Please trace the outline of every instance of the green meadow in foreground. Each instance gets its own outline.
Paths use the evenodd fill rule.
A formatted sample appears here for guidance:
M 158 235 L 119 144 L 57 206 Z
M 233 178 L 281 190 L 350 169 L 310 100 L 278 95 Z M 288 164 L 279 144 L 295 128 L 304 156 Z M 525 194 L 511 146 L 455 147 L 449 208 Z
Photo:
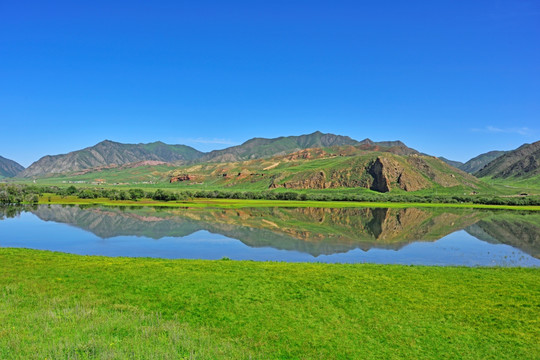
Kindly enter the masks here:
M 508 359 L 537 359 L 540 352 L 539 308 L 540 300 L 540 270 L 521 268 L 475 268 L 285 263 L 236 261 L 210 261 L 88 257 L 33 250 L 2 248 L 0 256 L 0 358 L 17 359 L 115 359 L 119 358 L 192 359 L 241 358 L 268 359 L 280 358 L 307 359 L 395 358 Z

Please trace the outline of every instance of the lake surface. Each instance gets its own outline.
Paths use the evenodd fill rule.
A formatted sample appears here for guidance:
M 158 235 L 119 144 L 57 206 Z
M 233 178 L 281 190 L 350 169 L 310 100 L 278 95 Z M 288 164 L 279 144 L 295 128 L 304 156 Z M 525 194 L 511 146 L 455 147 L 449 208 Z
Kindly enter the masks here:
M 48 205 L 28 207 L 0 207 L 0 247 L 19 247 L 58 251 L 86 255 L 203 259 L 216 259 L 227 258 L 241 260 L 305 262 L 366 263 L 432 265 L 490 266 L 540 266 L 540 214 L 536 212 L 488 211 L 469 209 L 419 209 L 349 208 L 345 209 L 311 208 L 200 209 L 137 207 L 92 207 Z

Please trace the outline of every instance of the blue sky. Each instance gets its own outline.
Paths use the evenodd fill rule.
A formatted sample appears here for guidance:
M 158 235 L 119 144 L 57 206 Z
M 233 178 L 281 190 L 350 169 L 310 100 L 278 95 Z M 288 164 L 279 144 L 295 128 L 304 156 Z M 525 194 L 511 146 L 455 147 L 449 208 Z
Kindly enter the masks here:
M 1 129 L 0 154 L 26 166 L 44 155 L 63 153 L 92 145 L 104 139 L 133 143 L 157 141 L 187 144 L 204 151 L 238 144 L 252 137 L 274 137 L 319 131 L 348 135 L 356 139 L 401 140 L 420 151 L 462 161 L 491 149 L 509 149 L 540 139 L 540 1 L 509 0 L 449 1 L 190 1 L 0 1 L 0 119 Z

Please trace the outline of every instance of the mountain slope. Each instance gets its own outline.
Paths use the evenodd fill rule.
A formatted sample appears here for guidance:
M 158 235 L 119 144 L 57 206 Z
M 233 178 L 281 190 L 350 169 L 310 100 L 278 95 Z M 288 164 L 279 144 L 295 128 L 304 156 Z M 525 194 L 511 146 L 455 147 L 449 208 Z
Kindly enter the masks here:
M 24 167 L 16 162 L 12 160 L 0 156 L 0 177 L 12 177 L 16 176 L 25 169 L 24 168 Z
M 460 168 L 465 164 L 459 161 L 456 161 L 448 159 L 444 157 L 439 157 L 439 159 L 451 166 L 452 166 L 458 169 L 462 169 Z
M 540 141 L 530 144 L 525 144 L 515 150 L 508 152 L 492 161 L 480 170 L 474 174 L 478 177 L 489 177 L 497 179 L 518 178 L 524 178 L 534 176 L 540 174 Z
M 165 162 L 190 161 L 198 158 L 203 154 L 197 150 L 188 146 L 182 145 L 168 145 L 161 142 L 157 142 L 146 144 L 124 144 L 106 140 L 94 146 L 66 154 L 51 156 L 46 156 L 35 162 L 18 175 L 22 177 L 41 176 L 50 174 L 77 171 L 91 168 L 115 165 L 122 165 L 135 162 L 146 161 L 161 161 Z
M 448 164 L 456 168 L 464 171 L 468 173 L 473 174 L 481 169 L 490 162 L 507 153 L 506 151 L 492 151 L 479 155 L 471 159 L 464 163 L 457 161 L 450 160 L 443 157 L 438 157 L 443 161 Z
M 331 134 L 324 134 L 318 131 L 311 134 L 296 136 L 281 137 L 268 139 L 266 138 L 254 138 L 247 141 L 240 145 L 231 147 L 225 149 L 212 151 L 203 156 L 199 161 L 206 162 L 229 162 L 263 158 L 279 155 L 283 155 L 303 149 L 319 147 L 327 147 L 345 145 L 357 145 L 359 142 L 347 136 L 343 136 Z
M 492 151 L 479 155 L 469 160 L 460 167 L 458 168 L 466 172 L 473 174 L 480 170 L 492 161 L 507 153 L 507 151 Z

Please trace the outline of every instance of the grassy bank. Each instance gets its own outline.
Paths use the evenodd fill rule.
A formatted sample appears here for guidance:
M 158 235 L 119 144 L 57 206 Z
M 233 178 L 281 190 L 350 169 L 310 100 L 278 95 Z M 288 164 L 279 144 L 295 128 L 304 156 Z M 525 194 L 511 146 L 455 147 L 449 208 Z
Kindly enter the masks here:
M 470 268 L 308 264 L 223 261 L 201 261 L 89 257 L 20 249 L 0 249 L 0 358 L 81 358 L 172 358 L 265 358 L 305 358 L 328 359 L 371 358 L 534 359 L 540 351 L 539 338 L 540 269 Z
M 490 209 L 540 211 L 540 206 L 534 205 L 493 205 L 466 203 L 465 204 L 441 203 L 419 203 L 373 202 L 337 201 L 303 201 L 285 200 L 233 199 L 195 199 L 172 201 L 160 201 L 151 199 L 129 200 L 111 200 L 106 198 L 88 199 L 82 199 L 76 196 L 62 196 L 51 194 L 45 194 L 39 198 L 39 204 L 91 205 L 130 206 L 150 206 L 204 208 L 204 207 L 215 208 L 238 208 L 261 207 L 305 207 L 328 208 L 365 207 L 402 208 L 413 207 L 436 208 L 465 208 Z

